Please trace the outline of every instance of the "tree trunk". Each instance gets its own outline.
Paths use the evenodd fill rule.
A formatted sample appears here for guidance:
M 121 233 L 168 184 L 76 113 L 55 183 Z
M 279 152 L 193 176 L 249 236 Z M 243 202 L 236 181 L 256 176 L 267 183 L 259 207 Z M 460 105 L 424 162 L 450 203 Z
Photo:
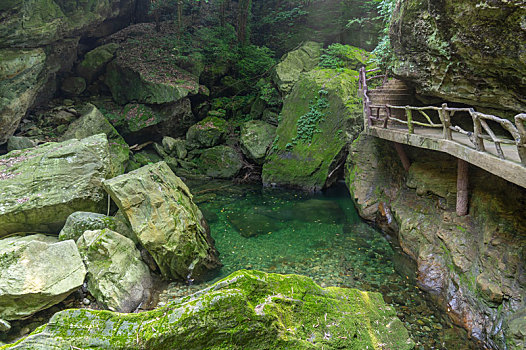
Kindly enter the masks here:
M 247 39 L 247 31 L 248 21 L 250 10 L 251 4 L 251 0 L 241 0 L 239 1 L 238 27 L 238 42 L 242 45 L 246 43 Z

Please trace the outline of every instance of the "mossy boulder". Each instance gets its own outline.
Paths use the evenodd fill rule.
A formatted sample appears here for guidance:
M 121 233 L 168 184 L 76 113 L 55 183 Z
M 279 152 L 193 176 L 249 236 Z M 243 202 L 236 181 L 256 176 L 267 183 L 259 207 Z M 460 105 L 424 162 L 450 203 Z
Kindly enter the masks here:
M 187 187 L 172 171 L 163 161 L 140 168 L 127 174 L 104 181 L 104 186 L 129 222 L 138 239 L 143 246 L 153 257 L 165 278 L 186 281 L 192 279 L 204 279 L 209 272 L 221 266 L 213 240 L 210 235 L 208 226 L 199 208 L 194 204 L 191 193 Z
M 240 140 L 241 148 L 246 157 L 259 164 L 263 164 L 267 151 L 273 142 L 276 134 L 276 127 L 260 120 L 254 120 L 244 123 L 241 127 L 241 133 Z
M 74 139 L 81 139 L 98 134 L 104 133 L 107 137 L 109 143 L 109 147 L 113 177 L 123 173 L 127 165 L 129 158 L 129 147 L 122 137 L 117 131 L 98 109 L 93 104 L 87 104 L 84 108 L 81 117 L 70 124 L 67 130 L 61 138 L 63 140 Z
M 187 132 L 186 137 L 188 147 L 193 148 L 207 148 L 215 146 L 224 141 L 228 130 L 228 125 L 227 121 L 221 118 L 213 116 L 209 116 L 198 123 L 190 127 Z
M 178 159 L 185 159 L 188 153 L 186 147 L 186 141 L 182 139 L 175 139 L 171 137 L 167 136 L 163 137 L 162 142 L 163 147 L 169 155 L 171 155 Z
M 60 88 L 63 93 L 67 96 L 77 96 L 81 94 L 86 88 L 86 82 L 84 78 L 80 77 L 68 77 L 63 80 Z
M 322 44 L 310 41 L 307 41 L 299 48 L 284 55 L 280 62 L 276 66 L 273 72 L 273 80 L 281 92 L 284 94 L 289 94 L 300 77 L 301 73 L 312 70 L 318 64 L 320 55 L 321 55 Z
M 27 137 L 20 136 L 20 137 L 16 136 L 12 136 L 8 138 L 7 147 L 8 152 L 10 152 L 14 150 L 21 150 L 35 147 L 38 143 Z
M 39 234 L 22 237 L 12 236 L 0 240 L 0 319 L 10 320 L 23 319 L 39 311 L 57 304 L 82 285 L 86 274 L 85 268 L 75 244 L 72 240 L 59 242 L 56 238 Z
M 181 69 L 171 73 L 170 75 L 162 74 L 152 69 L 152 71 L 146 70 L 144 65 L 130 65 L 126 63 L 127 61 L 126 57 L 118 57 L 107 66 L 107 71 L 105 81 L 106 85 L 110 88 L 113 98 L 116 102 L 123 105 L 130 102 L 135 102 L 151 104 L 159 104 L 176 102 L 184 98 L 190 94 L 196 94 L 199 89 L 198 77 L 195 76 Z
M 122 312 L 133 312 L 149 293 L 148 289 L 153 285 L 148 266 L 141 259 L 141 255 L 133 241 L 116 232 L 108 229 L 85 231 L 77 241 L 78 249 L 87 269 L 87 277 L 88 291 L 94 296 L 97 301 L 113 311 Z
M 16 232 L 26 232 L 31 231 L 51 233 L 58 233 L 69 215 L 76 211 L 84 211 L 97 212 L 103 211 L 106 205 L 106 196 L 102 187 L 102 181 L 111 175 L 111 168 L 108 142 L 104 133 L 79 140 L 74 139 L 58 143 L 49 143 L 29 149 L 11 152 L 6 155 L 0 157 L 0 196 L 2 200 L 0 204 L 0 237 Z
M 105 69 L 107 64 L 114 58 L 116 50 L 118 49 L 119 45 L 115 43 L 110 43 L 105 45 L 100 46 L 90 51 L 86 54 L 84 58 L 77 67 L 77 73 L 82 77 L 89 83 L 93 82 L 95 79 L 103 73 Z
M 201 173 L 214 178 L 229 179 L 235 177 L 243 167 L 243 161 L 240 154 L 236 150 L 229 146 L 224 145 L 220 145 L 202 151 L 197 161 L 197 168 Z
M 0 144 L 5 143 L 9 137 L 13 134 L 18 126 L 20 121 L 25 115 L 27 110 L 33 103 L 40 89 L 45 82 L 41 75 L 45 65 L 46 55 L 43 49 L 0 49 Z
M 306 277 L 295 275 L 278 275 L 254 271 L 240 270 L 202 291 L 152 311 L 136 314 L 117 314 L 105 311 L 79 310 L 68 310 L 55 314 L 48 324 L 14 345 L 8 345 L 4 349 L 21 349 L 33 346 L 43 349 L 68 349 L 72 347 L 96 347 L 102 349 L 125 349 L 139 347 L 153 349 L 167 349 L 180 347 L 183 343 L 185 349 L 255 349 L 259 350 L 282 349 L 356 349 L 394 349 L 401 350 L 412 349 L 414 344 L 393 308 L 385 304 L 380 293 L 364 292 L 354 289 L 330 287 L 322 288 Z
M 363 121 L 361 101 L 357 96 L 357 72 L 351 70 L 316 69 L 302 75 L 289 96 L 285 99 L 280 122 L 277 129 L 277 135 L 264 164 L 262 176 L 265 184 L 271 184 L 297 187 L 307 190 L 320 190 L 331 180 L 329 176 L 338 165 L 346 151 L 346 144 L 356 137 L 362 128 Z

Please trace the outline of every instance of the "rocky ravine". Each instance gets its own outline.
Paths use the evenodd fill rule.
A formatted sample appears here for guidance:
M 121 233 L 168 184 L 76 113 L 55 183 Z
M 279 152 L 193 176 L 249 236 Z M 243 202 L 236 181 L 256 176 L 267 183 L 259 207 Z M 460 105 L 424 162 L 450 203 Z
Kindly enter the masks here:
M 402 248 L 418 265 L 418 283 L 423 290 L 427 291 L 455 322 L 468 330 L 472 337 L 480 341 L 486 346 L 497 349 L 523 349 L 526 344 L 526 259 L 525 255 L 526 239 L 526 191 L 475 167 L 470 167 L 470 209 L 468 216 L 458 217 L 455 213 L 456 183 L 456 162 L 451 156 L 410 148 L 409 156 L 414 161 L 408 173 L 404 171 L 392 145 L 385 141 L 361 135 L 352 145 L 347 164 L 347 182 L 361 216 L 396 236 Z

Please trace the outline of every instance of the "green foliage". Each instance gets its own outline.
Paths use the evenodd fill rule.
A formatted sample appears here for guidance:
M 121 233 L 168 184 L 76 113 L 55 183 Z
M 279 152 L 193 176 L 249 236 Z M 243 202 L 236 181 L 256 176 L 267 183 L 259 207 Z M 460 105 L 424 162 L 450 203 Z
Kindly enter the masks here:
M 373 51 L 374 56 L 371 60 L 384 70 L 391 70 L 395 62 L 395 58 L 392 49 L 389 37 L 389 27 L 393 11 L 396 5 L 396 0 L 382 0 L 378 2 L 377 9 L 379 14 L 383 21 L 384 25 L 383 31 L 377 46 Z
M 274 53 L 266 47 L 259 47 L 255 45 L 244 45 L 239 50 L 239 59 L 236 64 L 236 71 L 239 78 L 244 80 L 251 79 L 262 76 L 276 63 L 273 57 Z
M 274 107 L 281 105 L 281 98 L 278 91 L 271 83 L 264 80 L 260 80 L 257 84 L 257 87 L 259 91 L 259 96 L 262 100 L 266 102 L 267 106 Z
M 295 144 L 299 141 L 306 143 L 310 143 L 314 135 L 320 132 L 317 125 L 323 120 L 326 115 L 326 111 L 329 107 L 329 102 L 327 98 L 328 91 L 323 89 L 318 91 L 318 96 L 309 102 L 309 111 L 298 119 L 297 126 L 297 136 L 292 139 L 292 143 Z

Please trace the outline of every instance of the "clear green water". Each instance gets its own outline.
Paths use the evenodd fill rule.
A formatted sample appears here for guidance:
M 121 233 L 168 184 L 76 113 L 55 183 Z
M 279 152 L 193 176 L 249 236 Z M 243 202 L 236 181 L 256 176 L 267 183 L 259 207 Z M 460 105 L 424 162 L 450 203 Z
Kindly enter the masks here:
M 464 331 L 454 327 L 425 298 L 414 282 L 414 268 L 410 261 L 395 251 L 384 235 L 361 221 L 344 186 L 337 187 L 324 194 L 312 195 L 273 189 L 264 189 L 259 186 L 236 186 L 219 182 L 190 185 L 196 201 L 207 219 L 224 267 L 213 282 L 239 269 L 255 269 L 276 273 L 295 273 L 309 276 L 322 286 L 352 287 L 382 293 L 385 300 L 398 310 L 398 315 L 405 323 L 417 345 L 416 349 L 476 349 L 474 345 L 469 342 Z M 172 285 L 161 297 L 162 301 L 206 287 L 208 283 L 195 286 Z

